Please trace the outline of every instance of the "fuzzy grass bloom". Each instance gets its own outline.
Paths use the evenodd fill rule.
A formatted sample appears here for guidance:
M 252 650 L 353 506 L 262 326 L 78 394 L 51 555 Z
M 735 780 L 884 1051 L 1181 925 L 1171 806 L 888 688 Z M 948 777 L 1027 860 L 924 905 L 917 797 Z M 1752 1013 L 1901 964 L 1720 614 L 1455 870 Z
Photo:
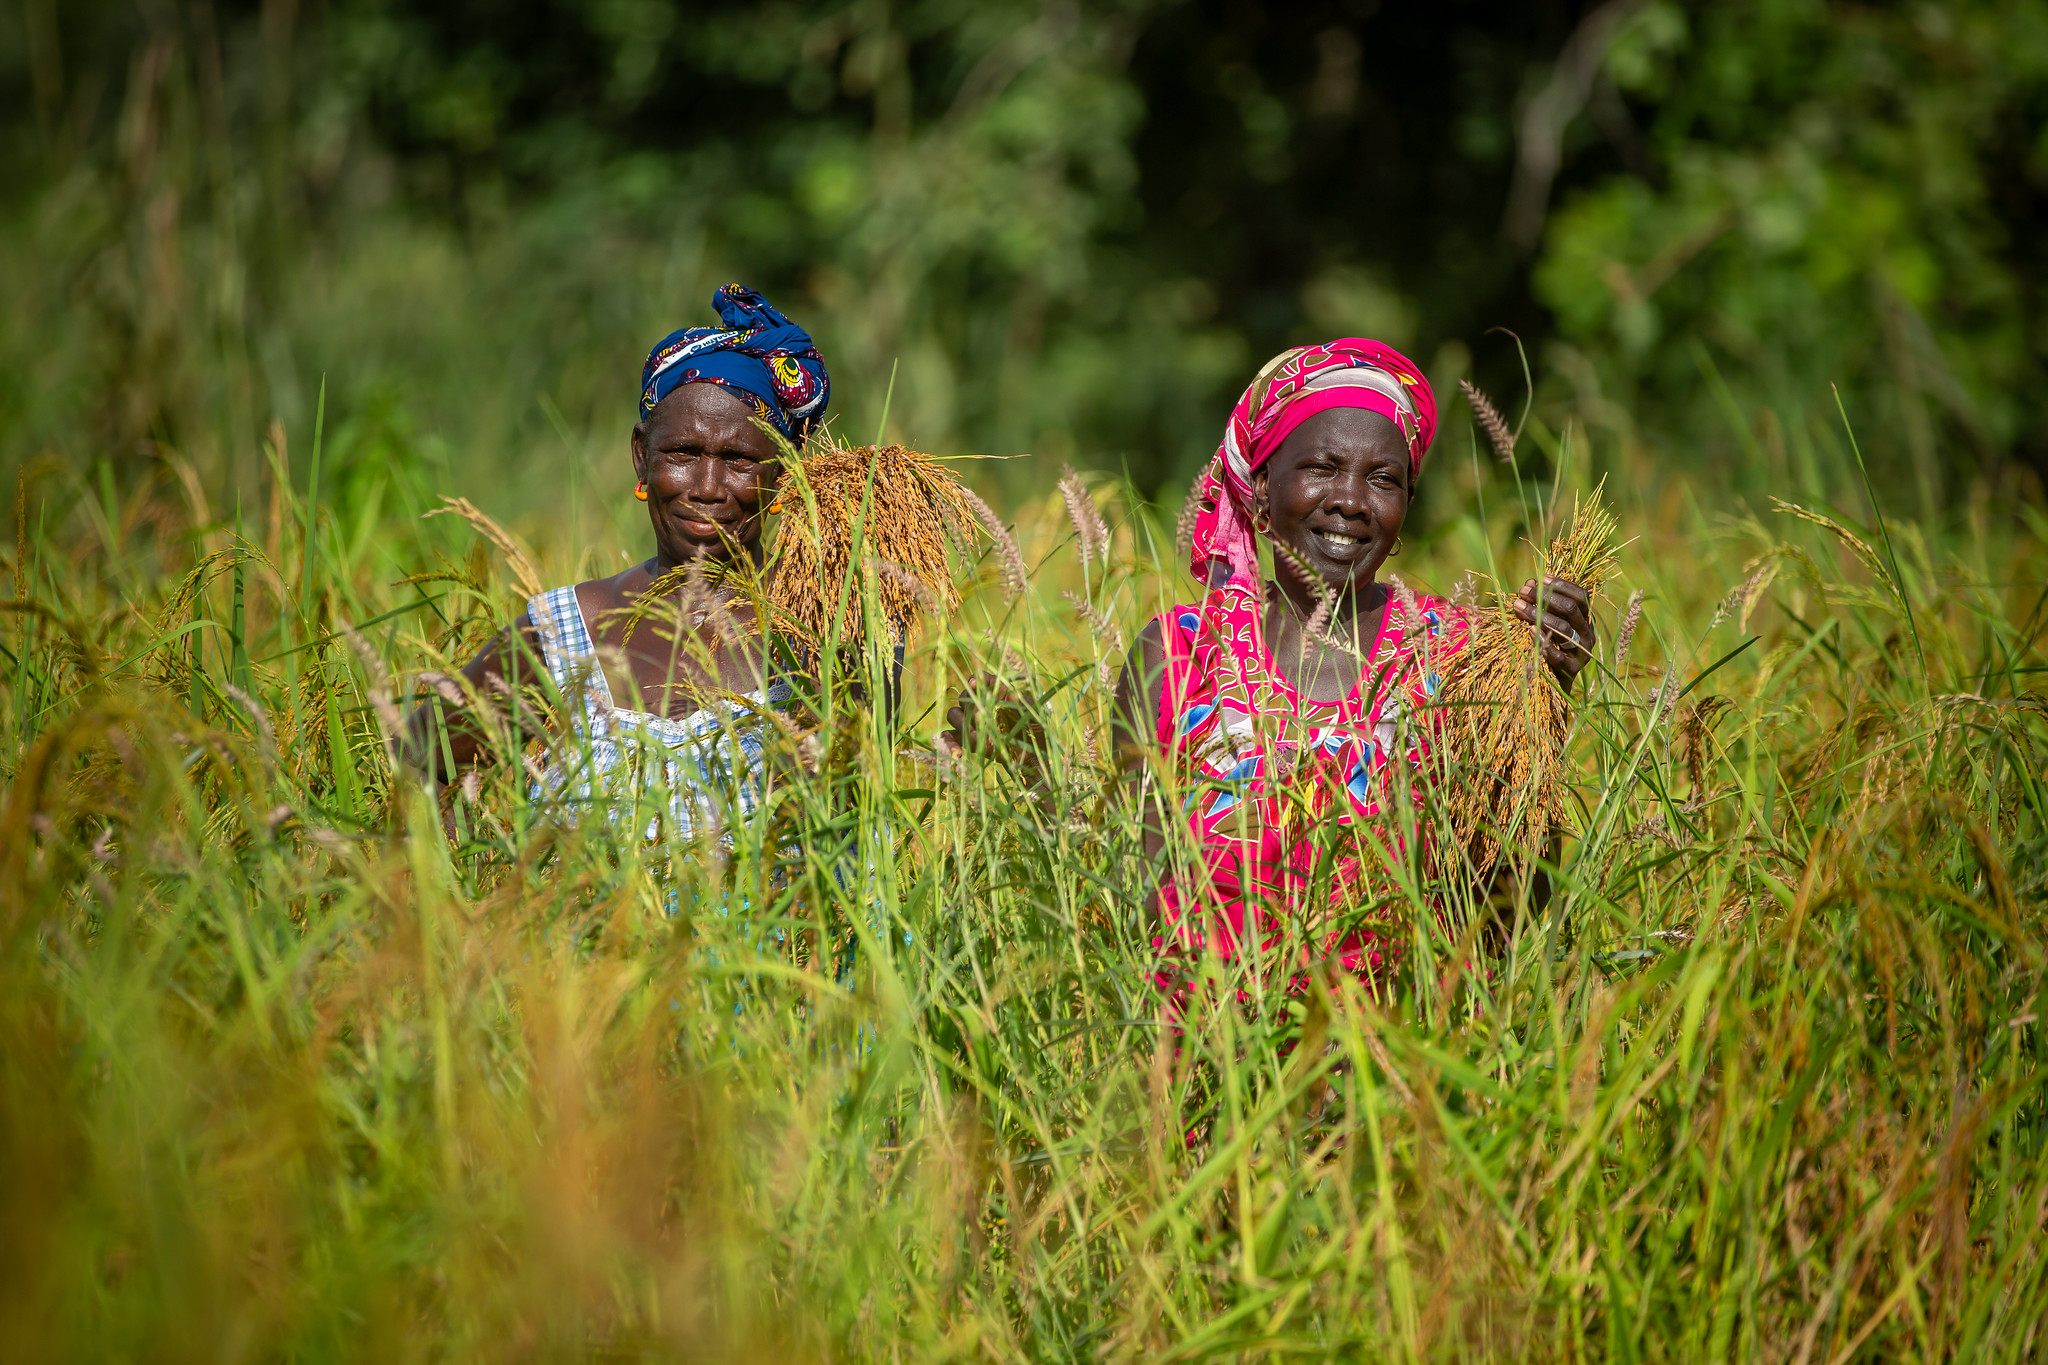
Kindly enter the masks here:
M 1505 420 L 1484 392 L 1468 380 L 1460 380 L 1460 387 L 1473 409 L 1475 416 L 1501 462 L 1512 462 L 1515 437 Z
M 1613 671 L 1617 676 L 1625 677 L 1635 635 L 1641 620 L 1646 595 L 1645 590 L 1638 588 L 1632 592 L 1627 602 L 1617 634 L 1613 655 Z
M 1180 561 L 1186 563 L 1192 554 L 1196 524 L 1201 512 L 1201 503 L 1208 476 L 1208 467 L 1206 463 L 1198 470 L 1190 484 L 1177 516 L 1175 531 L 1175 543 Z
M 1067 467 L 1058 484 L 1069 518 L 1075 529 L 1078 541 L 1078 552 L 1084 564 L 1099 562 L 1102 567 L 1107 568 L 1111 551 L 1111 534 L 1085 483 L 1075 471 Z
M 963 504 L 993 542 L 997 562 L 998 580 L 1006 600 L 1014 602 L 1029 590 L 1029 576 L 1022 553 L 1014 537 L 998 515 L 984 500 L 970 490 L 962 489 Z
M 1096 670 L 1097 680 L 1104 689 L 1113 687 L 1118 670 L 1123 660 L 1126 646 L 1123 631 L 1084 597 L 1070 590 L 1061 594 L 1070 603 L 1101 647 Z

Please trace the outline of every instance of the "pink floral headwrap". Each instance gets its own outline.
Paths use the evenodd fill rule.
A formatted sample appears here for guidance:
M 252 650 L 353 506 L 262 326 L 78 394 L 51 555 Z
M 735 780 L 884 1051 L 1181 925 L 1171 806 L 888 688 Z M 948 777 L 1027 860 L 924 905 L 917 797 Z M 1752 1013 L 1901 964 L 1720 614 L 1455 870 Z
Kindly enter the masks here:
M 1394 422 L 1408 444 L 1412 476 L 1418 473 L 1436 427 L 1436 405 L 1430 385 L 1414 362 L 1394 348 L 1365 338 L 1345 338 L 1284 352 L 1266 364 L 1233 408 L 1221 445 L 1196 496 L 1214 504 L 1197 518 L 1190 560 L 1191 573 L 1206 586 L 1211 586 L 1211 561 L 1221 559 L 1228 568 L 1228 579 L 1256 588 L 1259 574 L 1253 528 L 1254 495 L 1251 476 L 1307 417 L 1332 408 L 1351 407 L 1377 412 Z

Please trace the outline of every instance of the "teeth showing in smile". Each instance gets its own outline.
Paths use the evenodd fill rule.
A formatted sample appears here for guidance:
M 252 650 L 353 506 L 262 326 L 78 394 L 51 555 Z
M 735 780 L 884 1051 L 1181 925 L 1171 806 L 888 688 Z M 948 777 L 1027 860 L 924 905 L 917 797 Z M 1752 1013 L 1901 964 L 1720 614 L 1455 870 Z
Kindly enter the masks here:
M 1318 531 L 1313 534 L 1326 550 L 1334 554 L 1342 554 L 1363 543 L 1359 538 L 1332 532 Z

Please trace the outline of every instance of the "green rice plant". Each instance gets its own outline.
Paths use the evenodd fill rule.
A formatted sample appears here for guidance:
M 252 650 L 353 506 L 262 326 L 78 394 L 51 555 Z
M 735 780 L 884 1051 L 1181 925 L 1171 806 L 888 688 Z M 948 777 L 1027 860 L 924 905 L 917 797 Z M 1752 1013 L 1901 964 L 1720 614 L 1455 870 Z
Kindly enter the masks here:
M 323 489 L 315 511 L 278 477 L 238 534 L 163 485 L 111 490 L 49 470 L 25 481 L 4 631 L 6 802 L 0 812 L 0 1323 L 15 1359 L 1575 1359 L 2037 1359 L 2048 1309 L 2048 1129 L 2040 993 L 2048 943 L 2044 546 L 2039 519 L 1869 531 L 1836 510 L 1703 520 L 1678 499 L 1621 502 L 1628 621 L 1581 683 L 1564 753 L 1574 835 L 1498 906 L 1498 942 L 1479 944 L 1419 858 L 1390 860 L 1375 916 L 1404 929 L 1399 969 L 1380 991 L 1307 967 L 1323 930 L 1303 922 L 1240 961 L 1199 971 L 1178 1018 L 1161 1010 L 1150 894 L 1198 861 L 1177 830 L 1154 859 L 1101 746 L 1112 665 L 1149 615 L 1191 595 L 1163 521 L 1126 491 L 1073 481 L 954 555 L 964 604 L 912 644 L 901 704 L 878 712 L 889 612 L 875 576 L 848 562 L 862 631 L 855 688 L 821 690 L 809 734 L 780 733 L 757 819 L 730 810 L 691 841 L 640 837 L 663 793 L 624 813 L 558 808 L 529 789 L 530 740 L 508 726 L 489 775 L 433 792 L 391 763 L 397 717 L 517 608 L 508 547 L 549 584 L 587 574 L 589 544 L 491 537 L 410 497 Z M 1015 678 L 1039 741 L 1029 762 L 934 751 L 935 707 L 992 666 Z M 1531 509 L 1465 504 L 1403 574 L 1442 583 L 1476 561 L 1506 581 Z M 1448 787 L 1420 786 L 1390 847 L 1414 849 L 1451 829 Z

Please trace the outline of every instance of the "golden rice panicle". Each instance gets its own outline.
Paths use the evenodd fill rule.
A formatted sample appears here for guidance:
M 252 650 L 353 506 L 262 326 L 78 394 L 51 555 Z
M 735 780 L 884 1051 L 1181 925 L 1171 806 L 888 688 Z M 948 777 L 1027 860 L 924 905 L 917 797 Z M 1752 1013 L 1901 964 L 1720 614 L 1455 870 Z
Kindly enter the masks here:
M 1520 872 L 1545 853 L 1553 836 L 1569 828 L 1569 809 L 1562 779 L 1563 750 L 1574 715 L 1569 700 L 1543 664 L 1536 634 L 1514 611 L 1514 593 L 1496 589 L 1476 611 L 1469 642 L 1448 664 L 1435 700 L 1440 716 L 1434 766 L 1458 848 L 1480 874 L 1501 858 Z M 1576 505 L 1569 525 L 1539 556 L 1539 581 L 1555 577 L 1580 585 L 1596 600 L 1618 562 L 1617 523 L 1602 505 L 1599 488 Z M 1456 858 L 1449 849 L 1437 856 Z
M 783 624 L 802 638 L 821 642 L 836 628 L 842 649 L 857 651 L 865 645 L 861 585 L 870 571 L 890 644 L 901 644 L 920 615 L 954 610 L 961 599 L 947 557 L 948 537 L 968 541 L 975 525 L 966 488 L 932 457 L 899 445 L 843 447 L 813 441 L 806 454 L 787 462 L 787 482 L 770 509 L 782 514 L 771 553 L 767 600 Z
M 1604 479 L 1587 500 L 1576 500 L 1570 525 L 1564 533 L 1554 539 L 1542 557 L 1546 575 L 1575 583 L 1594 595 L 1611 575 L 1619 560 L 1619 548 L 1614 539 L 1619 525 L 1601 502 Z

